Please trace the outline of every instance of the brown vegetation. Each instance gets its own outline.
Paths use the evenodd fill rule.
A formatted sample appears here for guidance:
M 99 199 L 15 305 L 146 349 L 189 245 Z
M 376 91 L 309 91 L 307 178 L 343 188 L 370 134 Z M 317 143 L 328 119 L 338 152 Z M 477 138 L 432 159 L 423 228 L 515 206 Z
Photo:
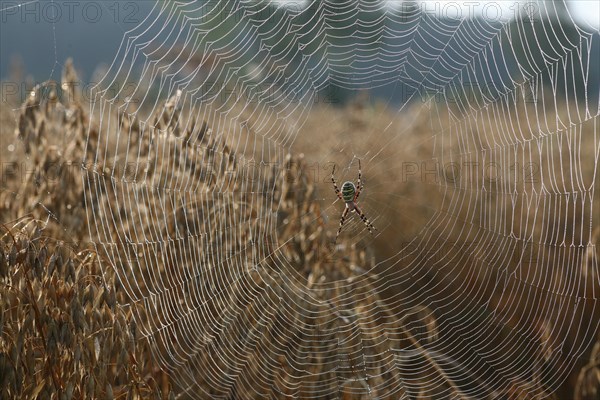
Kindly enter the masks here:
M 195 183 L 194 193 L 172 194 L 177 201 L 162 204 L 159 197 L 148 197 L 116 223 L 122 211 L 112 190 L 133 194 L 139 190 L 124 179 L 113 184 L 99 167 L 116 162 L 98 157 L 108 140 L 73 92 L 64 100 L 52 94 L 42 100 L 32 96 L 12 115 L 3 107 L 2 158 L 14 163 L 5 168 L 0 195 L 0 219 L 3 223 L 0 247 L 0 279 L 2 308 L 0 358 L 2 397 L 7 398 L 163 398 L 183 392 L 206 398 L 224 396 L 235 399 L 295 396 L 308 399 L 315 391 L 346 399 L 374 398 L 391 399 L 406 393 L 417 399 L 466 398 L 471 387 L 485 387 L 483 376 L 470 383 L 456 382 L 445 369 L 439 355 L 426 349 L 448 333 L 440 326 L 456 318 L 467 322 L 467 328 L 481 328 L 481 310 L 457 297 L 472 292 L 498 310 L 518 310 L 499 317 L 502 323 L 488 327 L 495 339 L 479 348 L 488 351 L 509 342 L 506 365 L 513 365 L 512 358 L 524 355 L 538 363 L 529 380 L 520 377 L 485 390 L 485 398 L 553 398 L 546 370 L 567 360 L 569 349 L 586 342 L 567 328 L 554 325 L 575 308 L 571 301 L 578 295 L 589 299 L 594 292 L 595 246 L 587 246 L 577 291 L 566 296 L 564 308 L 544 314 L 534 313 L 526 295 L 507 296 L 488 284 L 506 269 L 515 269 L 514 260 L 485 259 L 486 248 L 503 245 L 497 235 L 475 242 L 482 231 L 445 230 L 448 223 L 468 220 L 473 211 L 461 210 L 449 216 L 434 209 L 444 198 L 436 186 L 405 180 L 396 168 L 398 159 L 429 159 L 433 153 L 430 118 L 426 113 L 393 115 L 382 105 L 353 104 L 344 109 L 318 106 L 308 118 L 294 147 L 308 156 L 286 155 L 284 165 L 248 172 L 247 154 L 236 154 L 231 133 L 212 131 L 213 123 L 181 115 L 173 98 L 152 117 L 152 136 L 141 130 L 139 120 L 115 113 L 109 116 L 132 141 L 132 151 L 149 162 L 133 173 L 148 176 L 147 187 L 188 179 Z M 350 231 L 333 244 L 340 209 L 332 200 L 327 166 L 315 176 L 311 166 L 332 163 L 345 166 L 356 157 L 363 159 L 366 212 L 384 235 L 355 241 Z M 446 258 L 454 257 L 463 267 L 446 270 L 431 262 L 431 253 L 397 252 L 413 238 L 423 239 L 422 228 L 436 215 L 442 221 L 428 230 L 434 251 L 442 238 L 449 242 L 474 243 L 472 249 L 444 249 Z M 558 393 L 566 400 L 574 390 L 581 400 L 591 399 L 598 391 L 597 343 L 588 364 L 572 374 Z M 537 281 L 539 305 L 552 305 L 572 274 L 559 266 L 533 265 L 530 275 L 536 276 L 548 269 L 555 275 L 550 284 Z M 372 155 L 368 139 L 387 130 L 403 137 Z M 241 180 L 231 179 L 231 171 L 241 174 L 258 173 L 259 190 L 246 191 Z M 191 272 L 202 274 L 204 265 L 219 277 L 219 281 L 184 278 Z M 585 302 L 575 310 L 583 318 L 598 319 L 597 310 Z M 166 208 L 164 225 L 146 226 L 160 207 Z M 172 361 L 183 362 L 194 377 L 186 379 Z M 220 167 L 208 170 L 196 162 L 207 157 Z M 98 164 L 83 172 L 79 163 L 92 157 Z M 207 263 L 218 243 L 220 265 Z M 64 82 L 75 80 L 71 65 L 64 71 Z M 100 226 L 89 226 L 86 204 Z M 354 163 L 341 175 L 354 180 Z M 438 124 L 450 126 L 453 119 L 445 114 Z M 397 363 L 414 372 L 403 377 Z M 399 257 L 391 269 L 381 262 Z M 449 308 L 437 305 L 441 300 L 461 307 Z M 14 141 L 16 148 L 8 154 L 5 143 Z M 133 240 L 142 230 L 149 241 Z M 156 149 L 166 149 L 169 157 L 158 157 Z M 410 283 L 398 279 L 415 272 Z M 456 336 L 457 347 L 471 352 Z M 566 353 L 557 350 L 558 343 L 565 343 Z M 489 202 L 503 205 L 500 195 Z M 251 138 L 252 116 L 246 121 Z M 6 139 L 16 131 L 20 140 Z M 181 388 L 183 381 L 196 386 Z M 236 241 L 229 240 L 234 227 Z M 90 246 L 94 240 L 104 246 Z

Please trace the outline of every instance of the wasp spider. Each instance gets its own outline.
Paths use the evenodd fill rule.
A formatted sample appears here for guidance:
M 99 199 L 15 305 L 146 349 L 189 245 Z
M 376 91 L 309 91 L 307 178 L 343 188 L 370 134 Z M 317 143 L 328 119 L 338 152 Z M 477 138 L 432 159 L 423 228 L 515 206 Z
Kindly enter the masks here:
M 336 242 L 349 212 L 353 211 L 357 213 L 365 224 L 371 234 L 376 229 L 363 213 L 356 203 L 363 188 L 361 181 L 361 165 L 359 160 L 358 178 L 356 186 L 353 182 L 349 181 L 344 182 L 340 191 L 337 185 L 334 177 L 335 165 L 334 166 L 331 177 L 335 192 L 339 199 L 343 200 L 345 203 L 345 208 L 340 219 L 339 228 L 336 235 Z

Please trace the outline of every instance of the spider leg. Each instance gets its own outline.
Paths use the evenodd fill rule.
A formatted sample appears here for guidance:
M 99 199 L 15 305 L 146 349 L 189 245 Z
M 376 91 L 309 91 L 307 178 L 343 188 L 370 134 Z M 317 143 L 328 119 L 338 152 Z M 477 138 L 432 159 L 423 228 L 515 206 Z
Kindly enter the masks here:
M 358 199 L 363 187 L 361 180 L 361 175 L 362 177 L 361 170 L 361 163 L 359 158 L 358 163 L 359 161 L 358 177 L 357 184 L 357 188 L 356 193 L 353 200 L 355 201 Z
M 342 197 L 339 189 L 336 183 L 334 176 L 335 168 L 335 164 L 332 171 L 331 179 L 336 194 L 339 199 L 342 200 Z
M 356 212 L 360 217 L 363 222 L 364 222 L 368 229 L 371 234 L 373 233 L 373 230 L 377 230 L 374 226 L 367 218 L 359 207 L 355 205 L 354 209 Z
M 337 232 L 335 242 L 337 242 L 338 237 L 342 229 L 345 219 L 349 212 L 349 208 L 350 207 L 346 206 L 344 211 L 342 214 L 339 225 L 339 228 Z

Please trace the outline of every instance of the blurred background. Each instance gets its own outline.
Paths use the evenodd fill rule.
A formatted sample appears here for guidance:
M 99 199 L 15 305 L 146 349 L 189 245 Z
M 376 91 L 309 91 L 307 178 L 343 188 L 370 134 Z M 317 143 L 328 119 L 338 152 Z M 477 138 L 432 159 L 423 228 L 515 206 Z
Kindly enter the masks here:
M 98 83 L 115 58 L 126 34 L 144 21 L 154 21 L 144 26 L 150 34 L 158 33 L 165 22 L 165 15 L 159 14 L 160 4 L 152 0 L 120 1 L 18 1 L 2 0 L 0 11 L 0 76 L 5 82 L 16 74 L 24 74 L 22 82 L 32 85 L 50 79 L 57 79 L 60 75 L 60 67 L 69 56 L 77 60 L 77 67 L 82 84 Z M 410 1 L 390 0 L 367 3 L 404 10 L 410 16 L 415 7 L 451 25 L 463 18 L 475 20 L 480 18 L 501 23 L 525 16 L 534 20 L 548 13 L 568 27 L 571 23 L 571 16 L 583 27 L 587 26 L 593 30 L 598 30 L 600 23 L 599 2 L 594 0 L 568 0 L 564 3 L 558 1 L 547 11 L 542 10 L 545 2 L 527 1 L 463 1 L 441 0 Z M 406 90 L 397 85 L 386 85 L 378 87 L 369 87 L 371 96 L 396 104 L 402 103 L 406 98 Z M 196 14 L 199 19 L 215 7 L 222 7 L 223 15 L 235 7 L 235 2 L 221 3 L 210 1 L 197 1 L 192 3 L 197 10 Z M 312 7 L 310 0 L 272 1 L 273 6 L 285 9 L 300 10 L 305 9 L 317 11 L 318 1 Z M 336 86 L 336 82 L 330 82 L 329 96 L 335 96 L 335 101 L 345 102 L 356 93 Z M 426 31 L 420 38 L 425 41 L 440 35 L 435 24 L 413 21 Z M 220 21 L 215 20 L 214 32 L 216 37 L 225 30 L 238 33 L 245 28 L 241 23 L 238 27 L 218 25 Z M 596 45 L 590 57 L 591 70 L 600 68 L 600 54 Z M 352 42 L 351 38 L 340 35 L 335 44 L 343 45 Z M 598 74 L 592 74 L 590 84 L 595 87 L 600 79 Z M 341 9 L 352 6 L 352 2 L 339 1 Z M 248 58 L 237 58 L 236 62 L 243 65 Z M 364 14 L 373 19 L 373 8 Z M 370 44 L 375 52 L 378 48 L 378 44 Z M 534 29 L 528 33 L 534 41 Z M 395 54 L 399 61 L 403 58 L 403 54 Z M 345 26 L 345 21 L 338 21 L 340 27 Z M 353 63 L 353 68 L 361 68 L 360 64 Z M 386 58 L 386 62 L 393 63 L 393 58 Z M 305 20 L 310 21 L 310 11 Z M 3 91 L 13 92 L 12 87 Z M 230 47 L 236 47 L 233 40 Z M 541 45 L 551 46 L 550 42 Z M 328 3 L 335 6 L 336 1 Z

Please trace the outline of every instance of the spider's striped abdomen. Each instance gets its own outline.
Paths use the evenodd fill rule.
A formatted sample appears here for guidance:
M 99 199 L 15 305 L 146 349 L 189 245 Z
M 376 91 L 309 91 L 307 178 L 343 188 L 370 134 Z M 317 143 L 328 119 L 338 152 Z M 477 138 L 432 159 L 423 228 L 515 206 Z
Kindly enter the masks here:
M 344 202 L 349 203 L 353 202 L 355 196 L 356 190 L 355 186 L 352 182 L 348 181 L 342 185 L 342 187 L 341 191 Z

